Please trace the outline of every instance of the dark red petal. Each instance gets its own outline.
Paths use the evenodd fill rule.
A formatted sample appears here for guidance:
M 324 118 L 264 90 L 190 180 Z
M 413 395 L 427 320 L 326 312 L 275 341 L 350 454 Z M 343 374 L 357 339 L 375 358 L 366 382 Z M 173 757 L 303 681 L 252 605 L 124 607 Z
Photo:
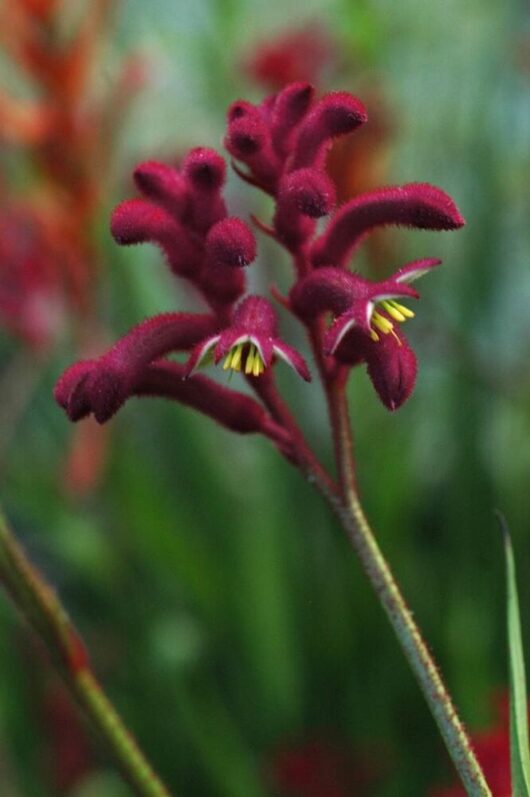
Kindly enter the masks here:
M 370 340 L 366 348 L 366 354 L 367 370 L 375 389 L 384 405 L 391 411 L 398 409 L 409 397 L 414 387 L 417 371 L 417 363 L 415 355 L 401 332 L 397 339 L 392 334 L 380 335 L 380 340 L 376 342 Z
M 314 265 L 319 266 L 332 264 L 341 267 L 346 265 L 354 249 L 360 242 L 365 234 L 377 226 L 386 225 L 396 225 L 423 229 L 442 230 L 452 230 L 462 226 L 464 221 L 452 199 L 441 190 L 428 184 L 413 183 L 397 187 L 391 187 L 364 194 L 352 200 L 338 210 L 329 222 L 325 231 L 312 247 L 311 258 Z
M 305 381 L 310 382 L 311 380 L 311 375 L 304 358 L 292 347 L 279 340 L 274 340 L 273 345 L 275 353 L 292 367 Z
M 442 263 L 441 259 L 433 258 L 427 258 L 425 259 L 420 259 L 407 263 L 396 271 L 390 279 L 399 283 L 408 283 L 414 281 Z
M 323 346 L 324 354 L 329 355 L 334 354 L 336 350 L 340 347 L 341 342 L 355 329 L 362 330 L 362 334 L 367 334 L 366 329 L 366 301 L 357 308 L 357 312 L 349 311 L 338 316 L 327 330 L 324 337 Z

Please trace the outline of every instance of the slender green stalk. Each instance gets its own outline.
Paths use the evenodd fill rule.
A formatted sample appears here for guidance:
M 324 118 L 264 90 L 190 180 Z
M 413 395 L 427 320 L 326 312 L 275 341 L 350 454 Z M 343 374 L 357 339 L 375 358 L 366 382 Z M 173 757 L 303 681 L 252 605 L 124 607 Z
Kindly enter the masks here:
M 343 497 L 339 502 L 332 496 L 327 497 L 358 555 L 364 570 L 398 638 L 399 642 L 425 697 L 469 797 L 491 797 L 491 792 L 440 673 L 386 561 L 379 547 L 362 508 L 356 489 L 353 459 L 351 452 L 351 433 L 346 400 L 343 390 L 330 391 L 331 399 L 334 403 L 330 410 L 336 438 L 336 448 L 339 453 L 338 461 Z
M 112 754 L 122 773 L 139 797 L 170 797 L 170 793 L 153 770 L 133 737 L 104 693 L 92 671 L 84 644 L 68 616 L 57 595 L 31 563 L 5 521 L 0 514 L 0 580 L 23 617 L 44 643 L 74 697 Z

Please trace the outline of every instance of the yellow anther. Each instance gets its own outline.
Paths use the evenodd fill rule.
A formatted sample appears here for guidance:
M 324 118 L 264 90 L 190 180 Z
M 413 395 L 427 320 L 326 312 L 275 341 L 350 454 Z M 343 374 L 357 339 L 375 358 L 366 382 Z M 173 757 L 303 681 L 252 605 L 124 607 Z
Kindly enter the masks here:
M 251 345 L 247 357 L 245 365 L 245 374 L 249 375 L 253 372 L 254 362 L 254 355 L 255 349 L 254 345 Z
M 409 319 L 414 317 L 415 313 L 408 308 L 392 299 L 389 303 L 399 312 L 404 316 Z
M 393 324 L 388 319 L 381 315 L 377 312 L 372 313 L 372 320 L 376 327 L 384 334 L 389 334 L 393 329 Z
M 370 332 L 371 339 L 375 342 L 379 342 L 380 338 L 378 334 L 374 331 L 376 330 L 371 329 Z
M 235 370 L 239 371 L 241 368 L 241 363 L 243 346 L 242 342 L 236 346 L 236 348 L 232 350 L 232 356 L 231 367 Z
M 261 358 L 259 354 L 260 353 L 256 351 L 253 368 L 253 375 L 256 377 L 260 375 L 261 371 Z
M 226 357 L 224 362 L 223 365 L 223 370 L 227 370 L 231 368 L 232 352 L 231 350 Z
M 399 322 L 404 322 L 406 319 L 405 315 L 401 311 L 401 310 L 396 307 L 389 301 L 381 301 L 382 306 L 391 317 L 395 320 Z

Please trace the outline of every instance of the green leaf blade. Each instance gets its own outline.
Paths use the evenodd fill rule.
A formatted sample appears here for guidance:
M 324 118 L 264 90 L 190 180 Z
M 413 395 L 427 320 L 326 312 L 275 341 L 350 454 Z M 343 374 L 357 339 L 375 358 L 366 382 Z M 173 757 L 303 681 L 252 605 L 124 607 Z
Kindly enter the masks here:
M 499 515 L 504 538 L 507 588 L 507 619 L 509 659 L 510 707 L 510 747 L 512 790 L 512 797 L 530 797 L 530 760 L 525 669 L 514 556 L 510 537 L 506 523 L 503 517 Z

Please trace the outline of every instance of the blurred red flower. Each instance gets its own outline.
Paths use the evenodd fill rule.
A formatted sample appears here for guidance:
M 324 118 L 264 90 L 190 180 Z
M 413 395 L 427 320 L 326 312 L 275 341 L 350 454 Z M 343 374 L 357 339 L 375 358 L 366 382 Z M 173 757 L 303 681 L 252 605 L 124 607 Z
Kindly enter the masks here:
M 299 81 L 321 84 L 326 72 L 332 72 L 336 65 L 336 44 L 323 26 L 314 23 L 298 28 L 290 28 L 275 36 L 257 43 L 253 48 L 253 52 L 244 59 L 243 68 L 250 78 L 267 89 L 277 91 L 289 83 Z
M 348 749 L 321 739 L 315 739 L 296 746 L 283 748 L 277 751 L 273 759 L 270 774 L 273 786 L 285 797 L 362 797 L 368 787 L 375 780 L 374 770 L 370 764 L 368 757 L 355 753 Z

